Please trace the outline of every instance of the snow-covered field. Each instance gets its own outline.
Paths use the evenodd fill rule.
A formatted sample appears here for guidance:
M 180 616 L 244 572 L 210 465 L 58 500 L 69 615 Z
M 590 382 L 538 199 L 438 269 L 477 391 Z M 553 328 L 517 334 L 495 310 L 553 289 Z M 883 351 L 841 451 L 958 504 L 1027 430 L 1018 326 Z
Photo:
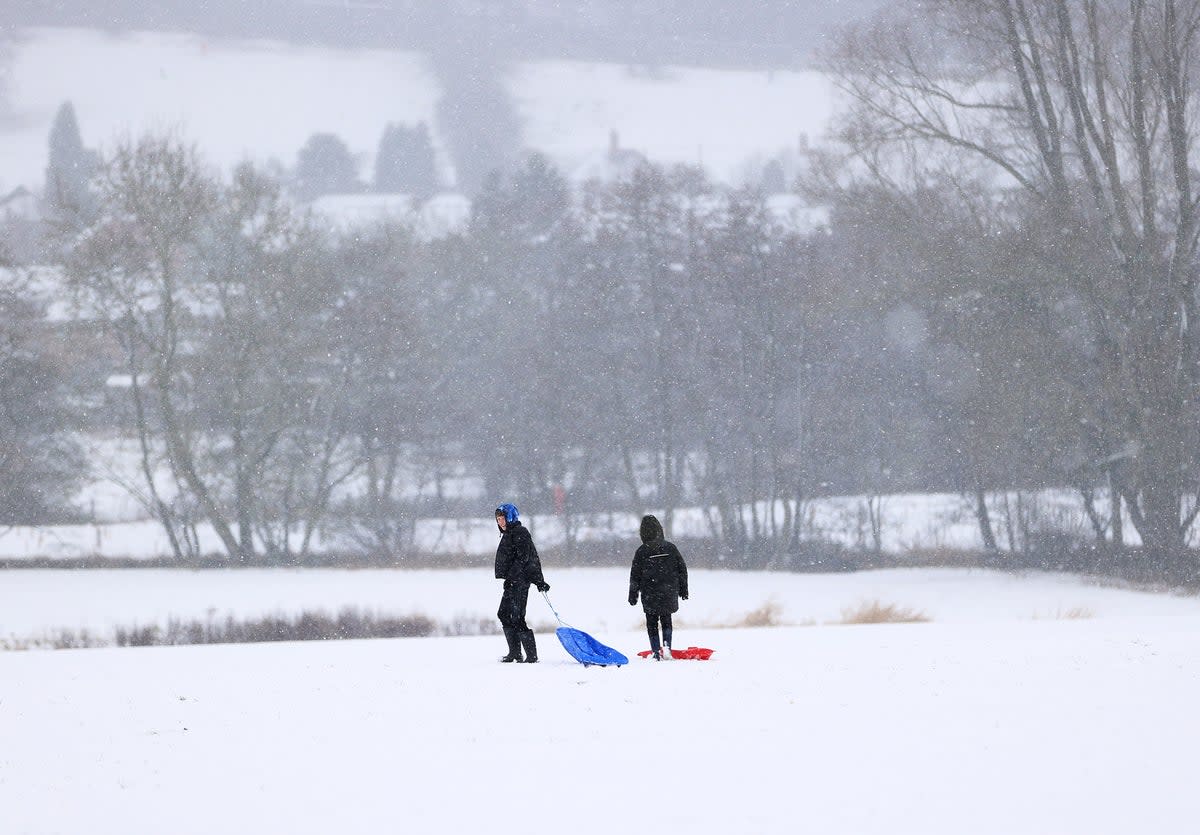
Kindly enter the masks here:
M 1098 588 L 1068 577 L 917 570 L 820 577 L 697 572 L 681 620 L 716 619 L 776 596 L 787 618 L 822 618 L 869 596 L 926 610 L 932 623 L 732 629 L 679 627 L 676 643 L 715 647 L 712 662 L 634 662 L 625 669 L 586 669 L 569 661 L 551 636 L 541 635 L 541 665 L 497 665 L 502 641 L 496 637 L 324 643 L 0 653 L 0 831 L 7 833 L 165 833 L 489 832 L 882 833 L 1194 833 L 1194 760 L 1200 740 L 1200 661 L 1195 650 L 1200 614 L 1197 600 Z M 491 610 L 498 589 L 482 572 L 388 575 L 374 572 L 313 573 L 306 601 L 295 573 L 172 574 L 209 590 L 192 598 L 231 606 L 216 589 L 253 588 L 263 606 L 394 602 L 399 608 Z M 80 573 L 78 581 L 44 572 L 8 572 L 0 606 L 8 628 L 14 602 L 43 594 L 15 615 L 26 626 L 75 612 L 90 582 L 92 599 L 113 599 L 107 618 L 126 613 L 185 607 L 164 579 L 148 572 Z M 623 603 L 622 571 L 550 571 L 556 607 L 577 625 L 629 654 L 644 645 L 635 612 Z M 1077 606 L 1091 610 L 1088 619 L 1055 616 Z
M 63 100 L 74 102 L 85 145 L 106 148 L 118 139 L 166 129 L 196 143 L 206 158 L 225 169 L 246 159 L 290 164 L 312 133 L 335 131 L 361 159 L 361 175 L 366 176 L 385 124 L 427 122 L 436 132 L 435 105 L 442 91 L 424 56 L 412 52 L 301 47 L 270 42 L 224 41 L 188 34 L 138 33 L 116 34 L 87 30 L 45 28 L 21 31 L 13 44 L 4 100 L 0 103 L 0 191 L 40 183 L 46 165 L 47 139 L 55 112 Z M 516 103 L 528 147 L 545 152 L 569 175 L 606 151 L 613 130 L 624 145 L 663 163 L 703 163 L 717 178 L 736 181 L 751 169 L 757 178 L 766 159 L 782 151 L 795 154 L 802 134 L 814 141 L 824 133 L 832 105 L 831 85 L 817 73 L 722 71 L 667 66 L 653 73 L 630 67 L 569 62 L 542 62 L 514 65 L 505 82 Z M 451 176 L 448 159 L 441 158 L 446 177 Z
M 8 571 L 0 575 L 0 637 L 29 637 L 57 629 L 85 630 L 104 637 L 116 626 L 165 625 L 169 619 L 244 618 L 322 610 L 333 615 L 347 606 L 383 615 L 421 614 L 442 622 L 494 617 L 500 586 L 488 569 L 438 570 L 233 569 L 229 570 L 118 569 L 69 571 L 39 570 Z M 822 625 L 839 620 L 845 610 L 873 600 L 919 611 L 936 623 L 1004 623 L 1061 618 L 1078 611 L 1093 619 L 1167 615 L 1200 617 L 1200 597 L 1146 593 L 1097 585 L 1072 575 L 1047 573 L 1009 574 L 995 571 L 946 568 L 889 570 L 838 574 L 691 571 L 692 596 L 677 616 L 681 636 L 690 628 L 722 627 L 742 623 L 748 614 L 769 605 L 782 625 Z M 640 611 L 626 604 L 627 568 L 562 569 L 546 565 L 551 601 L 567 622 L 596 634 L 626 632 L 640 626 Z M 555 621 L 547 604 L 534 592 L 529 603 L 529 620 L 548 629 Z

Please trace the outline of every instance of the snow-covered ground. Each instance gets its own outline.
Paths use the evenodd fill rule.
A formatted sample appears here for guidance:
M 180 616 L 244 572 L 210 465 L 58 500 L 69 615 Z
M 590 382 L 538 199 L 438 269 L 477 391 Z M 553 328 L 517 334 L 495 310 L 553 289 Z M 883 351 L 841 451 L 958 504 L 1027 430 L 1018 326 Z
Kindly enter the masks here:
M 385 124 L 428 122 L 440 150 L 444 145 L 436 134 L 435 105 L 442 91 L 424 55 L 412 52 L 301 47 L 271 42 L 223 41 L 190 34 L 139 33 L 115 34 L 89 30 L 42 28 L 17 32 L 0 107 L 0 194 L 22 183 L 32 187 L 41 182 L 47 159 L 47 139 L 56 110 L 67 99 L 75 104 L 85 145 L 107 149 L 116 140 L 149 131 L 172 131 L 196 144 L 206 159 L 225 169 L 246 159 L 292 164 L 305 141 L 314 132 L 336 132 L 359 158 L 361 175 L 366 176 Z M 723 71 L 668 66 L 653 73 L 623 66 L 562 62 L 517 64 L 504 81 L 516 102 L 527 146 L 546 153 L 570 175 L 607 150 L 613 130 L 622 144 L 662 163 L 702 163 L 719 179 L 737 181 L 749 171 L 757 178 L 767 157 L 800 152 L 801 135 L 814 141 L 824 133 L 833 102 L 830 84 L 817 73 Z M 445 178 L 451 176 L 450 160 L 440 156 Z
M 223 570 L 121 569 L 76 571 L 26 570 L 5 572 L 0 580 L 0 638 L 29 638 L 62 628 L 110 638 L 114 626 L 165 625 L 170 619 L 245 618 L 316 610 L 334 614 L 347 606 L 382 615 L 424 615 L 443 623 L 494 618 L 500 585 L 486 569 L 410 571 L 403 570 L 265 569 Z M 1147 593 L 1096 585 L 1072 575 L 1043 573 L 1014 574 L 971 569 L 901 569 L 837 574 L 808 574 L 692 570 L 691 597 L 677 616 L 681 636 L 689 630 L 742 624 L 749 613 L 771 607 L 779 624 L 821 626 L 840 620 L 844 611 L 873 600 L 920 612 L 936 623 L 1012 623 L 1080 615 L 1100 619 L 1169 615 L 1200 617 L 1200 598 Z M 641 613 L 627 604 L 627 568 L 560 568 L 545 566 L 552 604 L 566 621 L 589 632 L 619 634 L 639 627 Z M 529 603 L 529 621 L 547 629 L 555 623 L 550 607 L 534 592 Z
M 710 662 L 635 662 L 623 669 L 585 668 L 568 660 L 551 636 L 541 637 L 543 664 L 497 665 L 498 638 L 482 638 L 0 653 L 0 830 L 9 833 L 151 834 L 387 832 L 754 833 L 976 833 L 1194 833 L 1194 760 L 1200 741 L 1200 661 L 1195 651 L 1200 615 L 1179 613 L 1174 600 L 1086 620 L 1027 618 L 1044 600 L 1035 594 L 1016 606 L 1020 619 L 948 619 L 926 624 L 686 631 L 686 641 L 718 650 Z M 603 640 L 628 650 L 642 641 L 627 619 Z M 697 577 L 697 603 L 719 590 Z M 1094 590 L 1080 587 L 1063 601 L 1088 602 Z M 775 590 L 761 575 L 757 597 Z M 556 579 L 567 600 L 572 580 Z

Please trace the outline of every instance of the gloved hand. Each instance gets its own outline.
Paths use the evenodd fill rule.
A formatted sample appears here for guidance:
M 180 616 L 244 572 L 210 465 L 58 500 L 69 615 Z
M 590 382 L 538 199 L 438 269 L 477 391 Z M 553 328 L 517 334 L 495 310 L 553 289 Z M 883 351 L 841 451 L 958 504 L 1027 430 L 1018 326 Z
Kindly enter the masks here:
M 550 584 L 543 582 L 536 584 L 538 590 L 544 593 L 550 591 Z
M 681 600 L 686 601 L 688 600 L 688 595 L 686 594 L 681 594 Z
M 634 594 L 629 596 L 629 605 L 634 606 L 637 602 L 637 596 L 638 595 Z

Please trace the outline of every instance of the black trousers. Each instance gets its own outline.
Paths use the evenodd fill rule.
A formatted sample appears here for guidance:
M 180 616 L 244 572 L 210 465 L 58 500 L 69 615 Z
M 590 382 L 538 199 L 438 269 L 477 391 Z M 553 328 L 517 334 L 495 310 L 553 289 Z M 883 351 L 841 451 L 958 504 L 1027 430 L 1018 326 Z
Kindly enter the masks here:
M 656 652 L 660 650 L 663 645 L 671 645 L 673 633 L 672 614 L 668 612 L 666 613 L 646 612 L 647 629 L 652 650 Z M 659 638 L 659 629 L 661 623 L 662 639 L 661 645 Z
M 505 580 L 503 586 L 503 592 L 497 615 L 503 628 L 521 631 L 527 629 L 525 618 L 530 584 L 526 581 Z

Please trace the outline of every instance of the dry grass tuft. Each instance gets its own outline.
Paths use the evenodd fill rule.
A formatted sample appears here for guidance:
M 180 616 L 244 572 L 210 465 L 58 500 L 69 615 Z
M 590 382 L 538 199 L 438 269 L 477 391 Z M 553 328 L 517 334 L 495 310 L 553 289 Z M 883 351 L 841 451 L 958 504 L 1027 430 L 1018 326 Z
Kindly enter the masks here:
M 20 637 L 11 635 L 0 639 L 0 651 L 23 651 L 41 649 L 68 649 L 85 648 L 106 645 L 104 640 L 86 630 L 76 632 L 69 630 L 56 630 L 33 636 Z
M 727 620 L 716 621 L 707 619 L 696 622 L 675 617 L 672 622 L 676 631 L 696 628 L 711 629 L 763 628 L 777 627 L 808 626 L 816 625 L 816 621 L 811 619 L 798 622 L 787 621 L 783 618 L 781 605 L 774 599 L 769 599 L 757 608 L 747 612 L 745 615 Z M 644 620 L 637 622 L 637 628 L 644 628 Z
M 781 608 L 775 600 L 768 600 L 759 607 L 749 612 L 738 622 L 731 624 L 732 627 L 747 627 L 751 628 L 774 627 L 782 625 L 781 614 Z
M 1045 619 L 1060 620 L 1083 620 L 1090 619 L 1095 616 L 1092 610 L 1084 606 L 1077 606 L 1066 610 L 1059 609 Z M 1035 620 L 1043 619 L 1040 615 L 1035 615 Z
M 915 549 L 910 549 L 896 557 L 898 564 L 908 567 L 938 567 L 967 568 L 983 567 L 984 563 L 983 555 L 977 551 L 942 546 Z
M 246 620 L 238 620 L 231 616 L 224 619 L 186 620 L 170 619 L 165 629 L 157 625 L 116 627 L 111 638 L 86 631 L 74 632 L 64 630 L 26 638 L 10 636 L 0 638 L 0 651 L 105 647 L 171 646 L 201 644 L 259 643 L 281 641 L 302 641 L 499 634 L 499 627 L 493 618 L 460 617 L 448 622 L 439 622 L 421 614 L 391 615 L 345 608 L 335 616 L 322 611 L 304 611 L 296 615 L 272 614 Z
M 927 622 L 931 619 L 922 611 L 901 607 L 894 604 L 885 604 L 877 600 L 873 600 L 860 603 L 854 607 L 843 609 L 842 618 L 835 623 L 851 625 L 895 623 L 910 623 Z

